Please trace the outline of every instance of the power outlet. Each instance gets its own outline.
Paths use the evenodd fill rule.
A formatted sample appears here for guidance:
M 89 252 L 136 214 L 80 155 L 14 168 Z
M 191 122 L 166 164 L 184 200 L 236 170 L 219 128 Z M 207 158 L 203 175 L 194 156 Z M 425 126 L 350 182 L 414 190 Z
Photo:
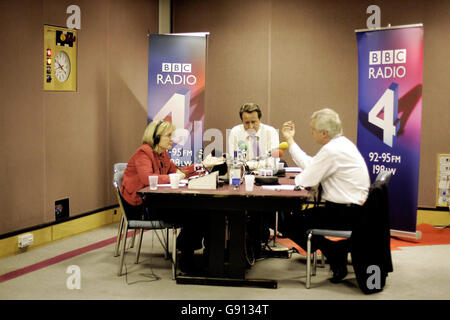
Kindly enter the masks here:
M 24 248 L 29 246 L 33 244 L 34 242 L 34 237 L 32 233 L 27 233 L 29 234 L 20 235 L 18 238 L 18 247 L 20 248 Z

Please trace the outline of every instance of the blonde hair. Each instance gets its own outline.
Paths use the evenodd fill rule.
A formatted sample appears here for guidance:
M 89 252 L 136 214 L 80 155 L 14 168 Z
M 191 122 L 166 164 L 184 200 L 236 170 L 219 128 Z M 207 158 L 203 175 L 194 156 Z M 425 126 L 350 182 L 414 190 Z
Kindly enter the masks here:
M 165 134 L 175 131 L 175 127 L 171 122 L 156 120 L 158 121 L 153 121 L 147 125 L 142 138 L 142 143 L 144 144 L 148 144 L 156 151 L 158 151 L 154 149 L 157 148 L 157 143 L 156 146 L 154 141 L 156 137 L 160 137 Z
M 313 113 L 311 117 L 311 121 L 315 119 L 315 129 L 318 131 L 324 131 L 328 132 L 328 137 L 333 138 L 342 134 L 342 124 L 338 114 L 333 110 L 328 108 L 324 108 Z

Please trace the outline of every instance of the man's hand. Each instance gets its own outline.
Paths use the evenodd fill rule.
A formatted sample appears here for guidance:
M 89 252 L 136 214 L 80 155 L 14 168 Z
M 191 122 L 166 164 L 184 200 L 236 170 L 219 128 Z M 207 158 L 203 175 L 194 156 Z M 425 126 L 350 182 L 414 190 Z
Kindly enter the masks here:
M 295 143 L 294 139 L 295 131 L 295 126 L 293 122 L 294 121 L 288 121 L 284 123 L 282 127 L 282 132 L 283 136 L 290 146 L 293 143 Z
M 225 159 L 222 157 L 214 157 L 209 154 L 203 161 L 202 163 L 205 168 L 211 168 L 217 165 L 220 165 L 224 163 Z

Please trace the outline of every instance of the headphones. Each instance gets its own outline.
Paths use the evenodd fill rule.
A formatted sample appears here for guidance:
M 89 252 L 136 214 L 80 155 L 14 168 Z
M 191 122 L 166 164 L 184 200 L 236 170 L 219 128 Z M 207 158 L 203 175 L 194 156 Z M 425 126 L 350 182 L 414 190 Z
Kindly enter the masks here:
M 164 121 L 159 121 L 155 128 L 153 136 L 153 142 L 154 146 L 157 146 L 160 141 L 161 136 L 157 134 L 157 131 L 159 127 L 163 122 Z

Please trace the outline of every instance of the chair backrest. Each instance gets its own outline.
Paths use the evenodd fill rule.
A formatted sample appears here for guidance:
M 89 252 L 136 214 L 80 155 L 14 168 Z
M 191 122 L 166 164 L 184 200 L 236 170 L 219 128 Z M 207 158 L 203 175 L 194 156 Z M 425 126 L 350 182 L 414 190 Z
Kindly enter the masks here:
M 125 169 L 126 169 L 127 163 L 115 163 L 114 165 L 113 178 L 113 183 L 116 195 L 119 205 L 121 209 L 124 214 L 123 217 L 126 219 L 125 209 L 122 202 L 121 187 L 123 177 Z
M 370 186 L 368 198 L 364 205 L 365 209 L 360 222 L 356 228 L 352 231 L 352 257 L 353 265 L 359 287 L 364 293 L 369 294 L 378 292 L 382 290 L 385 284 L 386 274 L 393 271 L 392 260 L 390 250 L 390 232 L 389 209 L 388 185 L 392 176 L 391 172 L 384 171 L 379 173 L 375 180 Z M 368 267 L 378 266 L 379 270 L 379 286 L 372 287 L 367 284 L 372 282 L 369 278 L 373 273 L 368 272 Z
M 123 176 L 125 169 L 126 169 L 127 163 L 115 163 L 114 165 L 114 169 L 113 182 L 114 186 L 120 190 L 122 182 Z
M 391 178 L 392 174 L 391 172 L 387 171 L 380 171 L 377 176 L 375 180 L 375 181 L 379 181 L 384 182 L 387 184 L 388 184 Z
M 388 201 L 387 190 L 390 180 L 392 176 L 392 173 L 387 171 L 381 171 L 377 176 L 375 180 L 371 185 L 369 189 L 369 194 L 365 204 L 366 207 L 373 204 L 374 202 L 379 204 L 379 200 Z M 379 190 L 381 189 L 385 189 L 385 193 L 380 194 Z M 382 199 L 379 199 L 380 195 L 383 195 Z

